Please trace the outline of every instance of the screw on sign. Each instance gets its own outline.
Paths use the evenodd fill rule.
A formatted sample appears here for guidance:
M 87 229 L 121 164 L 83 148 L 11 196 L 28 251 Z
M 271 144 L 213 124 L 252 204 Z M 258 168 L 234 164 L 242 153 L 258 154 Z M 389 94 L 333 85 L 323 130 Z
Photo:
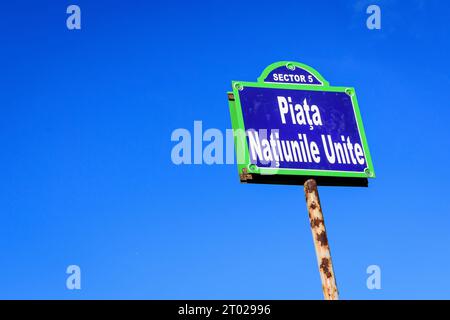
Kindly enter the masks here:
M 306 65 L 296 62 L 281 61 L 270 65 L 263 72 L 256 82 L 232 81 L 233 92 L 228 92 L 229 109 L 234 132 L 246 132 L 245 139 L 234 139 L 237 158 L 245 160 L 238 162 L 238 171 L 241 183 L 261 183 L 303 185 L 324 296 L 328 300 L 338 300 L 338 291 L 317 186 L 368 186 L 368 178 L 376 178 L 354 88 L 332 86 L 314 69 Z

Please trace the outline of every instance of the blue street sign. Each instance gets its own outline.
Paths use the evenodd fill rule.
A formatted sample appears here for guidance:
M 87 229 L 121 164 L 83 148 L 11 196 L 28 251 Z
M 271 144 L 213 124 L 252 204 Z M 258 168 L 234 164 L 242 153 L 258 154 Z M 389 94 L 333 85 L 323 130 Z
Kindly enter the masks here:
M 240 174 L 244 173 L 260 175 L 320 176 L 358 178 L 371 178 L 375 177 L 372 163 L 354 89 L 350 87 L 331 87 L 316 70 L 302 64 L 291 62 L 281 62 L 268 66 L 256 83 L 251 82 L 233 81 L 234 101 L 230 101 L 230 109 L 234 129 L 245 131 L 246 137 L 244 141 L 236 139 L 237 152 L 243 152 L 245 160 L 238 165 Z

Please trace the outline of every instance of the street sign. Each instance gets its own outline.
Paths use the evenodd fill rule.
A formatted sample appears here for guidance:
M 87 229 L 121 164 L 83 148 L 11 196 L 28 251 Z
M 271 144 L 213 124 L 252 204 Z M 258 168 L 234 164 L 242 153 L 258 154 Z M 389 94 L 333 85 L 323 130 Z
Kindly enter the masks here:
M 375 174 L 356 97 L 354 87 L 332 87 L 315 69 L 300 63 L 283 61 L 272 64 L 266 68 L 256 82 L 232 81 L 233 92 L 228 92 L 228 97 L 239 171 L 241 182 L 260 183 L 303 184 L 314 245 L 325 299 L 336 301 L 339 297 L 325 224 L 317 185 L 339 185 L 368 186 L 368 178 L 374 178 Z
M 238 161 L 238 169 L 242 182 L 267 183 L 302 184 L 309 178 L 316 178 L 318 185 L 367 185 L 367 178 L 374 178 L 375 174 L 356 97 L 354 87 L 333 87 L 314 69 L 301 63 L 284 61 L 272 64 L 266 68 L 256 82 L 232 81 L 233 92 L 229 92 L 229 105 L 233 128 L 235 132 L 235 144 Z M 245 138 L 239 136 L 239 131 Z

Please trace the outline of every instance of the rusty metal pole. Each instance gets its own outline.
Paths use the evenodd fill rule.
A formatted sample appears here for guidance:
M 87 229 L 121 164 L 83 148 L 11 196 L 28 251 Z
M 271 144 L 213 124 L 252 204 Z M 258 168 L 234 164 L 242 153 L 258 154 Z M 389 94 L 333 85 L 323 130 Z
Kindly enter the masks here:
M 331 255 L 326 232 L 325 225 L 316 182 L 314 179 L 309 179 L 304 184 L 304 188 L 306 200 L 310 223 L 317 259 L 322 283 L 322 287 L 325 300 L 338 300 L 338 292 L 334 273 L 332 263 Z

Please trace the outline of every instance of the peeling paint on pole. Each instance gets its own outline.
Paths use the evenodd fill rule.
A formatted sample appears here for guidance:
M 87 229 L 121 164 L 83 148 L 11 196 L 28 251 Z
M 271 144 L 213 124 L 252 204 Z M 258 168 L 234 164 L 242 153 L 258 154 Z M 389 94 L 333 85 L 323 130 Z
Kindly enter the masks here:
M 334 273 L 333 269 L 331 256 L 322 210 L 318 193 L 317 184 L 314 179 L 310 179 L 305 182 L 304 187 L 305 194 L 310 223 L 320 274 L 324 296 L 325 300 L 338 300 L 338 292 Z

